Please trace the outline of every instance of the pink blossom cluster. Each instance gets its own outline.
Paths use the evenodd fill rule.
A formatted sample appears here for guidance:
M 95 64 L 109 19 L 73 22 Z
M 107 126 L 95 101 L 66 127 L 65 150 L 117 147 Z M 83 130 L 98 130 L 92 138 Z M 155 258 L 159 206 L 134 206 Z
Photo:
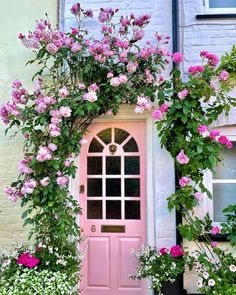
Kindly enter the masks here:
M 67 118 L 71 116 L 72 110 L 67 106 L 62 106 L 57 110 L 51 110 L 50 112 L 51 118 L 51 122 L 49 125 L 49 132 L 52 137 L 56 137 L 60 136 L 61 132 L 61 128 L 59 126 L 62 120 L 62 117 Z
M 151 109 L 151 103 L 149 97 L 143 95 L 139 95 L 141 96 L 138 96 L 136 105 L 135 109 L 135 113 L 139 114 L 143 113 L 143 112 Z
M 40 263 L 40 259 L 39 259 L 36 257 L 35 257 L 29 253 L 24 253 L 20 255 L 17 261 L 17 264 L 25 266 L 30 268 L 31 269 L 35 267 Z
M 18 198 L 22 197 L 23 195 L 19 189 L 10 187 L 6 187 L 4 190 L 4 192 L 7 196 L 10 201 L 15 202 L 16 202 Z
M 40 97 L 35 100 L 36 106 L 36 111 L 40 113 L 46 112 L 44 111 L 50 106 L 54 105 L 56 102 L 55 98 L 54 98 L 50 96 L 42 96 L 44 97 Z
M 66 186 L 69 182 L 69 177 L 65 176 L 64 177 L 61 173 L 57 173 L 58 175 L 57 179 L 56 180 L 57 184 L 62 187 Z
M 209 52 L 205 50 L 200 52 L 200 56 L 205 58 L 208 59 L 208 64 L 214 67 L 219 63 L 219 59 L 217 55 L 212 53 L 209 53 Z
M 182 149 L 176 157 L 177 162 L 179 162 L 181 164 L 186 164 L 188 163 L 190 159 L 189 158 L 184 152 Z
M 194 195 L 196 199 L 196 200 L 201 201 L 203 198 L 203 194 L 201 192 L 197 192 L 195 193 L 194 194 Z
M 90 53 L 94 56 L 95 60 L 100 62 L 103 63 L 110 57 L 114 55 L 115 53 L 112 49 L 111 51 L 110 45 L 109 45 L 107 40 L 103 40 L 103 42 L 101 41 L 95 41 L 89 45 L 88 49 Z
M 52 151 L 49 146 L 43 146 L 39 147 L 39 148 L 36 158 L 39 162 L 42 162 L 47 161 L 52 159 Z
M 169 106 L 167 103 L 162 103 L 164 104 L 160 105 L 160 107 L 155 109 L 152 113 L 153 120 L 154 119 L 158 121 L 162 119 L 164 115 L 164 113 L 168 112 Z
M 24 157 L 24 159 L 20 161 L 19 165 L 18 166 L 18 171 L 22 174 L 31 174 L 33 171 L 29 166 L 30 161 L 31 163 L 32 157 Z
M 188 89 L 184 89 L 180 91 L 179 91 L 177 95 L 180 100 L 184 100 L 187 96 L 189 94 L 189 90 Z
M 138 67 L 138 63 L 136 62 L 130 62 L 132 61 L 128 62 L 127 66 L 126 67 L 126 68 L 129 74 L 130 73 L 134 73 Z
M 91 9 L 85 10 L 82 9 L 80 3 L 75 3 L 71 8 L 70 10 L 72 14 L 76 15 L 83 14 L 85 16 L 89 17 L 93 17 L 93 11 Z
M 44 187 L 45 187 L 49 184 L 51 180 L 50 177 L 44 177 L 44 178 L 40 180 L 40 184 Z
M 126 75 L 121 74 L 117 77 L 115 77 L 111 78 L 110 83 L 110 85 L 114 87 L 118 87 L 119 85 L 127 83 L 128 79 Z
M 184 255 L 184 251 L 182 247 L 179 245 L 176 245 L 172 246 L 169 250 L 169 248 L 164 247 L 159 250 L 159 252 L 161 255 L 165 255 L 169 253 L 170 253 L 170 255 L 174 258 L 182 257 Z
M 23 87 L 21 82 L 17 79 L 15 80 L 13 80 L 12 85 L 13 90 L 11 94 L 12 98 L 14 103 L 19 104 L 20 104 L 24 105 L 26 101 L 26 96 L 28 95 L 28 91 Z
M 213 226 L 211 229 L 211 233 L 212 235 L 216 235 L 220 233 L 221 231 L 219 227 L 217 226 Z
M 98 18 L 101 23 L 107 22 L 109 20 L 114 16 L 114 14 L 118 12 L 119 10 L 120 9 L 105 8 L 101 8 L 100 11 Z
M 146 78 L 146 82 L 147 84 L 151 84 L 155 81 L 154 77 L 151 73 L 149 69 L 146 69 L 145 72 Z
M 223 72 L 222 70 L 219 76 L 219 79 L 222 81 L 226 81 L 229 77 L 229 73 L 227 71 L 223 70 Z
M 229 149 L 231 149 L 233 147 L 233 143 L 226 137 L 228 136 L 221 135 L 220 137 L 220 131 L 218 130 L 213 130 L 215 129 L 210 130 L 208 126 L 204 125 L 199 125 L 198 130 L 199 133 L 204 136 L 204 135 L 211 138 L 212 140 L 216 140 L 217 137 L 217 141 L 221 144 L 224 145 Z
M 172 58 L 175 63 L 179 63 L 183 61 L 183 57 L 182 53 L 178 52 L 174 52 L 176 53 L 172 54 Z
M 27 179 L 24 183 L 21 189 L 21 192 L 23 195 L 28 194 L 32 194 L 36 187 L 37 187 L 38 183 L 33 179 Z
M 90 102 L 94 102 L 97 101 L 98 98 L 97 93 L 99 89 L 99 86 L 95 83 L 91 84 L 88 88 L 88 92 L 85 92 L 83 95 L 83 99 Z M 79 87 L 80 89 L 84 89 L 86 88 L 84 84 L 81 83 Z
M 189 73 L 194 75 L 204 72 L 205 69 L 204 66 L 200 65 L 196 66 L 190 66 L 188 70 Z
M 16 104 L 17 103 L 11 102 L 7 102 L 6 104 L 2 104 L 0 107 L 0 115 L 4 124 L 7 125 L 10 121 L 11 116 L 15 117 L 19 117 L 20 113 L 20 110 Z

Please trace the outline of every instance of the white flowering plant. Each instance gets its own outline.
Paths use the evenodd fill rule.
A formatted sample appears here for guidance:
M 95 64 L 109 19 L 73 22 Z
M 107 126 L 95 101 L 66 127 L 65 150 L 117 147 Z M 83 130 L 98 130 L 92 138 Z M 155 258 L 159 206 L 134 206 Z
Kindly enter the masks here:
M 41 295 L 52 294 L 72 294 L 71 291 L 78 282 L 80 277 L 79 276 L 81 257 L 80 253 L 72 253 L 72 249 L 67 248 L 68 254 L 65 256 L 65 251 L 61 253 L 59 247 L 40 245 L 32 246 L 19 245 L 13 250 L 2 250 L 0 253 L 0 295 L 8 294 L 17 295 L 37 294 Z
M 133 253 L 139 261 L 139 266 L 137 266 L 137 274 L 130 277 L 134 279 L 139 279 L 150 278 L 152 282 L 151 288 L 155 290 L 157 294 L 161 294 L 161 290 L 163 282 L 168 282 L 173 283 L 180 274 L 184 272 L 185 258 L 186 254 L 180 245 L 176 245 L 170 248 L 162 248 L 158 250 L 156 248 L 142 245 L 140 249 L 136 252 Z
M 193 267 L 196 271 L 198 275 L 197 286 L 200 292 L 206 295 L 236 295 L 236 259 L 230 251 L 216 248 L 214 250 L 214 255 L 210 259 L 205 253 L 197 252 L 191 253 L 188 258 Z

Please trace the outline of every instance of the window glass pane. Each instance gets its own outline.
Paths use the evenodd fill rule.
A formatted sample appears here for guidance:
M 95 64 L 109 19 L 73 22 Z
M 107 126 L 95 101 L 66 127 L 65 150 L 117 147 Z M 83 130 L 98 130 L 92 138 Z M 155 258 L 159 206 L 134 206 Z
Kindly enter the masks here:
M 89 147 L 89 152 L 101 152 L 103 151 L 103 147 L 94 137 Z
M 133 139 L 135 138 L 131 138 L 124 146 L 124 151 L 127 152 L 138 152 L 138 147 L 136 141 Z
M 102 179 L 88 179 L 87 182 L 87 186 L 88 190 L 87 191 L 87 195 L 90 197 L 99 196 L 97 197 L 102 196 Z
M 236 7 L 236 0 L 209 0 L 209 7 L 212 8 L 231 8 Z
M 115 157 L 110 156 L 106 157 L 106 174 L 109 175 L 120 175 L 121 173 L 121 157 Z
M 106 179 L 106 196 L 121 196 L 121 179 L 108 179 L 110 178 Z
M 216 174 L 214 175 L 213 176 L 214 179 L 236 179 L 236 142 L 234 142 L 233 148 L 229 150 L 228 149 L 223 151 L 222 154 L 223 159 L 223 163 L 220 163 L 216 169 L 215 170 Z
M 106 201 L 106 219 L 121 219 L 121 201 Z
M 140 197 L 140 179 L 125 179 L 125 196 L 128 197 Z
M 222 211 L 225 208 L 229 205 L 235 204 L 236 202 L 236 184 L 213 184 L 213 219 L 215 222 L 219 222 L 226 221 L 226 219 Z
M 125 201 L 125 219 L 140 219 L 140 201 Z
M 138 156 L 125 156 L 125 174 L 128 175 L 139 175 L 140 173 L 140 161 Z
M 121 144 L 129 135 L 129 133 L 121 129 L 119 129 L 115 128 L 115 142 L 119 144 Z
M 88 157 L 87 160 L 87 174 L 92 175 L 98 175 L 102 174 L 102 157 Z
M 111 142 L 111 128 L 107 129 L 106 129 L 97 134 L 98 137 L 106 144 L 112 143 Z
M 89 201 L 91 200 L 87 201 L 87 218 L 90 219 L 102 219 L 102 201 L 97 200 L 95 201 Z

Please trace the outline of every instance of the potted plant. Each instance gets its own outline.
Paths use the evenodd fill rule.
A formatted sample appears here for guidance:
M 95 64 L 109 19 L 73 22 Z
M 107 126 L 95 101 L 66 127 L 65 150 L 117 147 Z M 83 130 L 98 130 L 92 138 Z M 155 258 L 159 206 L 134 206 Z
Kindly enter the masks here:
M 154 289 L 156 295 L 163 294 L 163 295 L 180 294 L 180 277 L 184 270 L 185 258 L 185 254 L 183 249 L 180 245 L 176 245 L 170 248 L 162 248 L 158 250 L 156 248 L 148 246 L 142 246 L 137 252 L 133 252 L 139 261 L 139 265 L 137 268 L 137 274 L 131 277 L 134 279 L 138 279 L 151 278 L 152 283 L 151 288 Z

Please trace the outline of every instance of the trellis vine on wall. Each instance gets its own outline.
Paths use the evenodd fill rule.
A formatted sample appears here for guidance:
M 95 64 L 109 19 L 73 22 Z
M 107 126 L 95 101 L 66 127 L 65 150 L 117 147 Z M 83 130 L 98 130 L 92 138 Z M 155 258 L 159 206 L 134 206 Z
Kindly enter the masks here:
M 187 222 L 180 227 L 181 234 L 191 240 L 196 239 L 199 234 L 206 234 L 212 225 L 208 215 L 203 222 L 191 214 L 204 192 L 210 195 L 203 183 L 203 174 L 208 168 L 212 171 L 217 163 L 221 160 L 220 155 L 222 146 L 232 147 L 230 141 L 215 130 L 210 130 L 209 126 L 223 112 L 228 113 L 231 106 L 235 105 L 235 100 L 227 95 L 231 87 L 227 82 L 228 72 L 216 68 L 219 59 L 213 54 L 202 52 L 203 65 L 189 67 L 189 81 L 183 80 L 177 66 L 172 72 L 168 81 L 163 78 L 162 73 L 169 61 L 169 54 L 164 45 L 168 43 L 169 37 L 156 33 L 152 41 L 144 43 L 145 28 L 150 20 L 149 14 L 138 17 L 134 15 L 116 17 L 117 9 L 101 9 L 98 20 L 102 23 L 100 39 L 90 38 L 83 24 L 94 15 L 92 10 L 83 10 L 77 2 L 72 6 L 71 11 L 78 21 L 78 26 L 67 33 L 52 28 L 48 20 L 38 20 L 35 30 L 27 35 L 19 34 L 22 44 L 35 52 L 35 58 L 27 64 L 37 63 L 40 69 L 34 76 L 35 91 L 31 95 L 18 80 L 13 81 L 12 101 L 1 106 L 0 115 L 8 128 L 17 127 L 24 135 L 24 158 L 19 164 L 18 168 L 20 175 L 16 182 L 4 190 L 11 201 L 20 200 L 21 206 L 26 208 L 22 216 L 25 225 L 31 224 L 31 233 L 36 243 L 40 260 L 39 269 L 49 269 L 55 271 L 64 271 L 69 274 L 76 274 L 80 268 L 80 262 L 77 258 L 77 243 L 80 236 L 80 230 L 76 221 L 77 215 L 81 213 L 81 207 L 68 191 L 69 177 L 75 177 L 77 167 L 73 161 L 80 153 L 81 145 L 86 143 L 85 137 L 89 124 L 97 117 L 104 114 L 109 115 L 118 113 L 121 103 L 135 104 L 135 113 L 141 113 L 152 108 L 151 102 L 158 100 L 159 106 L 153 111 L 162 145 L 168 150 L 175 159 L 180 176 L 180 188 L 168 200 L 169 208 L 180 210 Z M 183 58 L 179 52 L 172 55 L 176 66 Z

